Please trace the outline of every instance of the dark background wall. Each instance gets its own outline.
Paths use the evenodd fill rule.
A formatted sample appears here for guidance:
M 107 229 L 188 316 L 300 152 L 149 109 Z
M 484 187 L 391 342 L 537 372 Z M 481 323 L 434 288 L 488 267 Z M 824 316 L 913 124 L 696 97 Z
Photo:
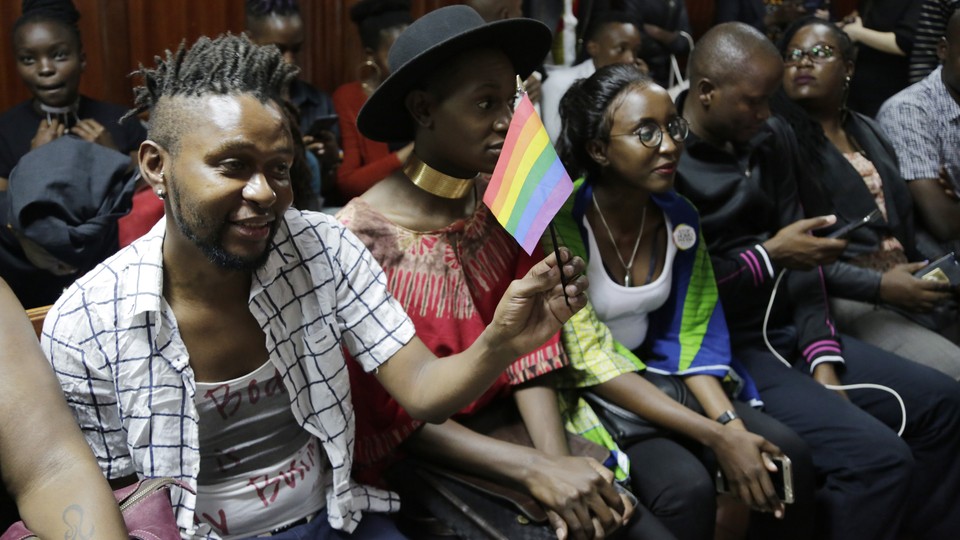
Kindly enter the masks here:
M 141 63 L 153 65 L 153 57 L 168 48 L 175 48 L 185 38 L 189 44 L 201 35 L 215 35 L 228 31 L 239 33 L 244 29 L 244 0 L 73 0 L 82 15 L 79 24 L 88 61 L 81 85 L 81 92 L 91 97 L 122 104 L 131 103 L 133 81 L 127 76 Z M 356 29 L 350 20 L 348 10 L 355 0 L 301 0 L 301 8 L 308 34 L 299 60 L 305 79 L 328 91 L 356 77 L 357 67 L 363 59 Z M 17 74 L 11 47 L 10 30 L 21 11 L 20 0 L 0 0 L 0 111 L 30 97 Z M 417 17 L 436 8 L 461 2 L 457 0 L 411 0 L 413 15 Z
M 121 104 L 131 103 L 133 82 L 128 76 L 140 62 L 152 66 L 154 56 L 169 48 L 175 48 L 184 38 L 189 43 L 201 35 L 214 35 L 227 31 L 237 33 L 243 30 L 243 0 L 73 0 L 81 14 L 80 27 L 87 56 L 87 64 L 80 91 L 91 97 Z M 301 8 L 307 29 L 307 37 L 300 59 L 303 78 L 329 92 L 356 77 L 357 67 L 363 59 L 356 30 L 349 18 L 348 9 L 357 0 L 301 0 Z M 10 29 L 20 13 L 20 0 L 0 0 L 0 112 L 29 97 L 17 74 L 11 47 Z M 686 0 L 695 35 L 702 34 L 713 21 L 714 3 L 728 0 Z M 411 0 L 414 18 L 445 5 L 461 3 L 460 0 Z M 847 14 L 858 0 L 834 0 L 834 13 Z

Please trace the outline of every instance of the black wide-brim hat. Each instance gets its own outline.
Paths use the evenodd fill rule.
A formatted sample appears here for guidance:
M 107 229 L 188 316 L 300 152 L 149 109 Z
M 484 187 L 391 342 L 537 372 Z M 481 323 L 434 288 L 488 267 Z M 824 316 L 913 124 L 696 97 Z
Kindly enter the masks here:
M 413 139 L 414 133 L 413 121 L 405 105 L 406 96 L 424 79 L 453 57 L 464 51 L 479 48 L 499 49 L 508 56 L 517 74 L 525 78 L 542 63 L 551 46 L 552 36 L 548 26 L 534 19 L 519 18 L 486 23 L 476 11 L 466 5 L 455 5 L 434 10 L 415 21 L 398 36 L 387 57 L 392 73 L 380 85 L 361 108 L 357 120 L 358 129 L 364 136 L 377 141 L 408 141 Z

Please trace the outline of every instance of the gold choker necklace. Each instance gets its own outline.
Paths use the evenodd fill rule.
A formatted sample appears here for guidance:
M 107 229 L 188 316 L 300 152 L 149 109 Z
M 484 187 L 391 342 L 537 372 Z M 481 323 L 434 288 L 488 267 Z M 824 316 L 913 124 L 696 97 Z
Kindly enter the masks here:
M 453 177 L 440 172 L 421 161 L 415 154 L 411 154 L 403 167 L 403 171 L 413 184 L 427 192 L 440 197 L 451 199 L 458 199 L 467 195 L 475 185 L 475 178 L 462 179 Z

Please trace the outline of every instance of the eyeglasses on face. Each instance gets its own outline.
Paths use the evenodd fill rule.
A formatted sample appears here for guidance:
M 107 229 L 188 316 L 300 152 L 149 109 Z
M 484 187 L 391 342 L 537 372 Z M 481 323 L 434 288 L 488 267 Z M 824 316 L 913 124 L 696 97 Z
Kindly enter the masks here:
M 817 44 L 806 50 L 798 48 L 788 49 L 784 55 L 784 63 L 789 66 L 798 65 L 805 56 L 815 63 L 824 63 L 832 61 L 835 57 L 835 50 L 832 46 L 824 44 Z
M 610 137 L 634 136 L 638 138 L 641 144 L 649 148 L 659 148 L 663 140 L 664 131 L 658 123 L 652 120 L 646 120 L 635 130 L 629 133 L 611 134 Z M 674 142 L 681 143 L 685 140 L 689 133 L 689 124 L 683 117 L 675 117 L 668 122 L 666 128 L 666 132 Z

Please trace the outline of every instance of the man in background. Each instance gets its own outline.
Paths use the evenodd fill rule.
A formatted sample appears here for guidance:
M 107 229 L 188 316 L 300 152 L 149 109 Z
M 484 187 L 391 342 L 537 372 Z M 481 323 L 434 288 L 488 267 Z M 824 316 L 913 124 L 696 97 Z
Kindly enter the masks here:
M 942 64 L 919 82 L 903 90 L 886 101 L 879 111 L 878 119 L 896 152 L 901 174 L 907 182 L 915 203 L 918 216 L 929 232 L 942 242 L 955 242 L 960 240 L 960 202 L 956 199 L 960 189 L 960 10 L 955 10 L 949 20 L 945 34 L 939 41 L 936 53 Z

